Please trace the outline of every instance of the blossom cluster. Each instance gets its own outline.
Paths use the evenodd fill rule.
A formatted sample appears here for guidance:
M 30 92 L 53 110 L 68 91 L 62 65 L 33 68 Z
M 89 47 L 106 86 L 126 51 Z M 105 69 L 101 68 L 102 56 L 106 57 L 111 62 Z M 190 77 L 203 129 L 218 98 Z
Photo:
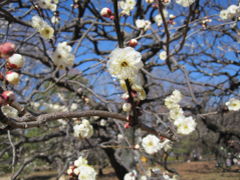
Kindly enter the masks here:
M 61 42 L 63 43 L 58 43 L 56 50 L 53 52 L 52 57 L 51 57 L 54 63 L 57 67 L 62 68 L 66 67 L 73 66 L 75 56 L 71 53 L 72 47 L 68 45 L 67 46 L 67 42 Z
M 172 94 L 169 96 L 165 98 L 165 103 L 166 107 L 170 110 L 169 114 L 169 118 L 174 121 L 173 122 L 173 123 L 177 128 L 177 133 L 185 135 L 189 134 L 195 130 L 196 126 L 197 125 L 195 121 L 191 116 L 187 117 L 184 116 L 184 113 L 182 109 L 178 103 L 181 101 L 182 97 L 182 95 L 180 91 L 176 90 L 174 90 Z
M 141 60 L 142 57 L 140 53 L 135 50 L 131 47 L 128 47 L 124 48 L 117 48 L 110 53 L 110 58 L 107 64 L 108 70 L 111 74 L 114 77 L 118 78 L 121 86 L 126 92 L 127 93 L 123 94 L 122 98 L 128 102 L 123 104 L 123 110 L 127 112 L 131 111 L 131 105 L 132 104 L 128 103 L 129 97 L 127 84 L 128 82 L 131 87 L 131 95 L 134 99 L 134 101 L 140 101 L 145 99 L 146 98 L 146 94 L 143 87 L 143 78 L 139 71 L 143 66 L 143 64 Z
M 48 39 L 52 39 L 54 34 L 54 29 L 49 25 L 48 24 L 48 23 L 44 21 L 41 17 L 37 16 L 33 16 L 32 19 L 32 27 L 36 29 L 40 34 L 43 38 Z
M 240 17 L 239 15 L 240 11 L 240 6 L 234 5 L 230 5 L 227 9 L 221 10 L 219 15 L 222 20 L 230 20 L 235 17 Z
M 233 98 L 232 98 L 227 102 L 225 103 L 229 110 L 232 111 L 239 111 L 240 109 L 240 100 Z
M 97 175 L 97 173 L 93 167 L 89 165 L 87 159 L 86 159 L 81 156 L 76 160 L 74 161 L 74 165 L 70 166 L 67 171 L 67 174 L 70 176 L 79 180 L 95 180 Z
M 38 6 L 43 9 L 48 9 L 52 11 L 56 11 L 58 2 L 60 1 L 58 0 L 39 0 L 38 2 Z
M 141 30 L 146 31 L 151 28 L 151 22 L 148 20 L 141 19 L 137 19 L 135 22 L 137 28 Z
M 89 138 L 93 135 L 94 131 L 93 132 L 93 127 L 87 119 L 83 119 L 81 123 L 76 125 L 73 127 L 74 131 L 74 136 L 82 139 L 85 138 Z
M 136 1 L 134 0 L 124 0 L 126 1 L 121 1 L 119 2 L 119 6 L 122 10 L 121 15 L 125 15 L 129 16 L 131 11 L 132 10 L 133 10 L 136 4 Z
M 162 149 L 164 149 L 164 151 L 166 151 L 170 149 L 171 149 L 171 141 L 167 139 L 165 139 L 161 142 L 159 138 L 154 135 L 150 135 L 152 134 L 145 136 L 142 140 L 142 147 L 144 148 L 145 152 L 149 154 L 153 154 L 156 153 Z

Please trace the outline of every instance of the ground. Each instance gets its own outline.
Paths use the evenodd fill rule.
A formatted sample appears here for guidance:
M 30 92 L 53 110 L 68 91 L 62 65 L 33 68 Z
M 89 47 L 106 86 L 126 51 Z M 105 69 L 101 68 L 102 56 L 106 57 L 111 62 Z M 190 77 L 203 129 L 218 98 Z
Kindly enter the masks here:
M 219 169 L 215 168 L 215 162 L 213 161 L 203 161 L 199 162 L 191 162 L 177 163 L 170 165 L 170 167 L 176 169 L 179 173 L 181 177 L 181 180 L 240 180 L 240 167 L 235 167 L 235 170 L 238 170 L 238 172 L 225 172 Z M 48 172 L 44 171 L 46 172 L 40 172 L 31 174 L 26 180 L 55 180 L 55 178 L 50 178 L 56 174 L 55 172 Z M 117 179 L 114 175 L 112 170 L 108 168 L 104 170 L 105 177 L 98 177 L 98 180 L 117 180 Z M 0 177 L 0 180 L 10 180 L 10 177 L 4 176 L 6 177 Z M 68 180 L 64 178 L 63 178 L 60 180 Z

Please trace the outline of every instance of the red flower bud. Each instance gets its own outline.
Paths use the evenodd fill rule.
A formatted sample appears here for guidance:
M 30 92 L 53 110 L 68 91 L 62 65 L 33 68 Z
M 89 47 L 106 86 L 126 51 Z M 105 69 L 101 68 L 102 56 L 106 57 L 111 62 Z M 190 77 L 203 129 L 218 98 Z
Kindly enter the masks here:
M 6 58 L 12 56 L 15 52 L 15 44 L 14 44 L 10 42 L 6 42 L 6 43 L 0 45 L 0 55 L 2 58 Z
M 124 126 L 124 128 L 127 128 L 125 129 L 130 128 L 130 124 L 129 123 L 125 123 Z
M 4 91 L 2 94 L 2 98 L 8 103 L 10 103 L 14 101 L 15 99 L 15 94 L 11 91 Z
M 133 47 L 137 46 L 138 42 L 136 39 L 131 39 L 128 44 L 129 46 L 135 48 Z
M 109 18 L 111 18 L 112 14 L 112 11 L 108 8 L 106 7 L 102 9 L 100 13 L 101 15 L 101 16 Z

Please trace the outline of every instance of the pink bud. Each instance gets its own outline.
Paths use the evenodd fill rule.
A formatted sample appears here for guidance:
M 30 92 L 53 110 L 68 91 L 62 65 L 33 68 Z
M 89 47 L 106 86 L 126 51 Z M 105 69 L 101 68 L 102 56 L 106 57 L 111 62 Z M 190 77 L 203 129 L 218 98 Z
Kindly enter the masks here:
M 15 94 L 11 91 L 4 91 L 2 94 L 3 99 L 9 103 L 9 102 L 13 102 L 15 99 Z
M 125 129 L 130 128 L 130 124 L 129 123 L 125 123 L 124 126 L 124 128 L 127 128 Z
M 6 42 L 6 43 L 0 45 L 0 55 L 2 58 L 6 58 L 9 57 L 14 54 L 15 50 L 15 44 L 14 44 L 10 42 Z
M 6 77 L 5 77 L 8 83 L 12 84 L 13 85 L 17 85 L 19 81 L 20 77 L 19 79 L 19 74 L 15 72 L 11 71 L 7 71 L 9 72 L 6 72 Z
M 113 20 L 115 19 L 115 16 L 111 15 L 113 16 L 110 16 L 110 19 Z
M 112 16 L 112 11 L 108 8 L 106 7 L 102 9 L 100 13 L 101 15 L 101 16 L 109 18 Z
M 138 41 L 135 39 L 131 39 L 128 44 L 129 44 L 129 46 L 134 48 L 136 45 L 137 47 Z

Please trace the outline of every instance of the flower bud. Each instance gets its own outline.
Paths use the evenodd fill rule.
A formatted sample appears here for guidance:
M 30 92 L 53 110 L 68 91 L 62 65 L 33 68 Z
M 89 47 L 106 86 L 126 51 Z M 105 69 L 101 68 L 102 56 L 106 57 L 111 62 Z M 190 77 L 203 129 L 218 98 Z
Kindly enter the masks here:
M 110 18 L 112 20 L 116 19 L 115 18 L 115 16 L 111 15 Z
M 124 129 L 125 127 L 126 129 L 131 127 L 129 123 L 125 123 L 124 125 Z
M 2 93 L 2 97 L 5 101 L 9 102 L 13 102 L 15 99 L 15 94 L 11 91 L 5 91 Z
M 0 45 L 0 55 L 2 58 L 6 58 L 9 57 L 14 54 L 15 50 L 15 44 L 14 44 L 10 42 L 6 42 L 6 43 Z
M 124 103 L 122 107 L 123 111 L 127 112 L 131 111 L 132 105 L 129 103 Z
M 22 67 L 24 63 L 24 60 L 22 55 L 18 54 L 13 54 L 12 56 L 8 58 L 8 65 L 10 68 L 14 68 L 18 69 Z
M 135 48 L 133 47 L 137 46 L 138 42 L 136 39 L 131 39 L 128 44 L 129 46 Z
M 6 74 L 6 78 L 7 82 L 13 85 L 17 85 L 19 81 L 19 74 L 15 72 L 11 71 L 8 71 Z
M 108 8 L 106 7 L 102 9 L 100 13 L 101 15 L 101 16 L 110 18 L 111 15 L 112 17 L 112 11 Z

